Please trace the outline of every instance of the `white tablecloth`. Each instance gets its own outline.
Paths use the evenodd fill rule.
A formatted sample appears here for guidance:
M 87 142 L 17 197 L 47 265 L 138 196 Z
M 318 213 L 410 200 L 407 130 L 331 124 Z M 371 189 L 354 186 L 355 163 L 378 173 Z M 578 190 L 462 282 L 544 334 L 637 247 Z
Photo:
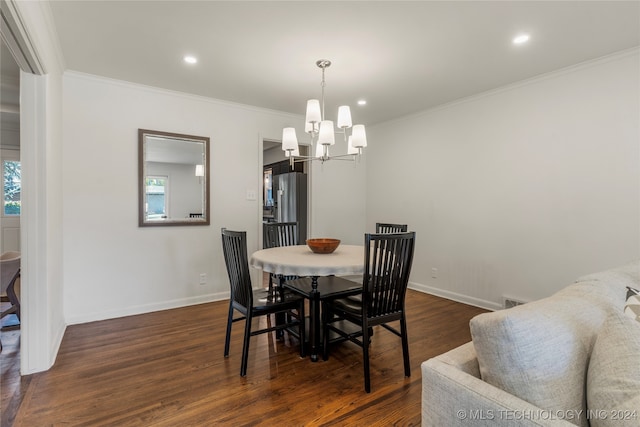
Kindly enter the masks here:
M 266 272 L 285 275 L 310 276 L 349 275 L 363 274 L 364 270 L 364 247 L 353 245 L 340 245 L 332 254 L 315 254 L 305 244 L 296 246 L 288 246 L 265 249 L 253 253 L 250 260 L 250 265 Z

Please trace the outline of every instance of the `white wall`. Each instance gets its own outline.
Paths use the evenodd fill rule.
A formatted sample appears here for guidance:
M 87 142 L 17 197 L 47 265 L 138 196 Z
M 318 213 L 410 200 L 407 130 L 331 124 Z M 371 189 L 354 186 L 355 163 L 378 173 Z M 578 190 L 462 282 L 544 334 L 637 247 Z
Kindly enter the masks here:
M 301 117 L 75 73 L 67 72 L 64 77 L 64 228 L 65 316 L 69 324 L 156 310 L 228 297 L 228 282 L 221 249 L 220 232 L 221 227 L 247 231 L 249 252 L 258 248 L 258 236 L 261 231 L 261 199 L 250 201 L 246 199 L 247 190 L 261 192 L 262 168 L 259 142 L 262 138 L 279 139 L 283 127 L 304 121 Z M 137 174 L 137 132 L 140 128 L 211 137 L 211 226 L 138 227 Z M 201 272 L 207 274 L 208 282 L 205 286 L 198 285 Z
M 19 150 L 20 142 L 19 128 L 17 129 L 8 129 L 3 127 L 0 131 L 0 149 L 6 149 Z
M 639 55 L 635 50 L 558 72 L 413 116 L 373 127 L 369 132 L 366 215 L 369 228 L 377 221 L 406 222 L 417 234 L 417 246 L 411 281 L 415 288 L 489 308 L 498 308 L 504 295 L 526 300 L 533 300 L 549 295 L 584 274 L 619 265 L 640 257 Z M 432 268 L 437 268 L 437 278 L 432 278 Z
M 343 161 L 337 159 L 322 163 L 315 161 L 312 165 L 311 186 L 313 198 L 311 206 L 311 229 L 309 233 L 309 238 L 318 238 L 327 237 L 340 239 L 343 244 L 363 244 L 365 232 L 375 230 L 367 230 L 365 224 L 366 213 L 365 208 L 367 177 L 367 158 L 368 152 L 366 147 L 365 152 L 359 162 Z M 335 156 L 346 153 L 346 144 L 336 141 L 336 145 L 332 146 L 330 154 Z
M 282 161 L 287 159 L 281 147 L 275 147 L 264 151 L 263 156 L 263 163 L 266 165 Z

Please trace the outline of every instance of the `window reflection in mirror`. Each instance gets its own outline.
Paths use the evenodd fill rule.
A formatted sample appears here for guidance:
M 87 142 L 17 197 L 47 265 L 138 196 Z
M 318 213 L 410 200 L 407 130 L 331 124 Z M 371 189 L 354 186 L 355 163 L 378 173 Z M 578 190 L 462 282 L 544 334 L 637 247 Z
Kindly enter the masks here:
M 139 134 L 139 226 L 185 225 L 206 225 L 210 224 L 209 207 L 209 138 L 180 134 L 140 129 Z
M 168 176 L 159 176 L 147 175 L 145 184 L 146 186 L 146 205 L 145 210 L 147 220 L 161 219 L 165 219 L 169 217 L 168 206 L 167 207 L 169 180 Z

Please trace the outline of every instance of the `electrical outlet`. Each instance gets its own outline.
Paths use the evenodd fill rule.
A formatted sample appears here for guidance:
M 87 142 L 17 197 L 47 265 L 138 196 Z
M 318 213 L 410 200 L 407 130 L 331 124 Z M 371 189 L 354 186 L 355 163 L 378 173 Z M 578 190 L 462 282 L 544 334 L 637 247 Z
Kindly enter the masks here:
M 436 278 L 437 278 L 438 269 L 436 268 L 432 268 L 431 271 L 431 277 L 435 279 Z
M 207 283 L 207 277 L 206 273 L 202 273 L 201 275 L 200 273 L 200 285 L 203 285 Z

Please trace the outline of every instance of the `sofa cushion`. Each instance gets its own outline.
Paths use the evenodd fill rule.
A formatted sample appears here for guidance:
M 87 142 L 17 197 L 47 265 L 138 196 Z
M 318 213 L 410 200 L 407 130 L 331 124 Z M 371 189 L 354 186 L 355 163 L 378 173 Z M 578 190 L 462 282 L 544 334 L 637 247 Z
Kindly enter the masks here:
M 589 363 L 587 381 L 587 400 L 592 427 L 623 426 L 640 426 L 640 323 L 633 320 L 620 313 L 613 312 L 607 319 L 597 336 Z
M 586 299 L 601 307 L 608 307 L 613 309 L 617 307 L 618 310 L 622 310 L 626 300 L 626 287 L 625 282 L 620 281 L 614 282 L 605 282 L 596 279 L 588 281 L 583 281 L 576 283 L 570 285 L 557 292 L 554 296 L 572 296 Z M 591 332 L 595 335 L 595 330 Z
M 585 383 L 588 361 L 593 345 L 595 334 L 613 308 L 611 301 L 616 298 L 621 302 L 617 310 L 621 311 L 624 300 L 624 288 L 617 287 L 617 291 L 605 290 L 612 295 L 604 299 L 600 287 L 588 283 L 571 285 L 567 292 L 509 309 L 475 316 L 470 323 L 471 333 L 478 360 L 481 376 L 483 380 L 545 410 L 568 411 L 576 415 L 572 422 L 587 427 Z
M 640 291 L 631 287 L 627 287 L 627 298 L 624 310 L 624 313 L 629 317 L 639 322 L 640 322 Z
M 611 287 L 624 287 L 628 286 L 636 288 L 636 289 L 640 287 L 640 260 L 636 260 L 619 267 L 583 276 L 576 280 L 577 283 L 584 282 L 592 282 L 594 281 L 606 284 Z

